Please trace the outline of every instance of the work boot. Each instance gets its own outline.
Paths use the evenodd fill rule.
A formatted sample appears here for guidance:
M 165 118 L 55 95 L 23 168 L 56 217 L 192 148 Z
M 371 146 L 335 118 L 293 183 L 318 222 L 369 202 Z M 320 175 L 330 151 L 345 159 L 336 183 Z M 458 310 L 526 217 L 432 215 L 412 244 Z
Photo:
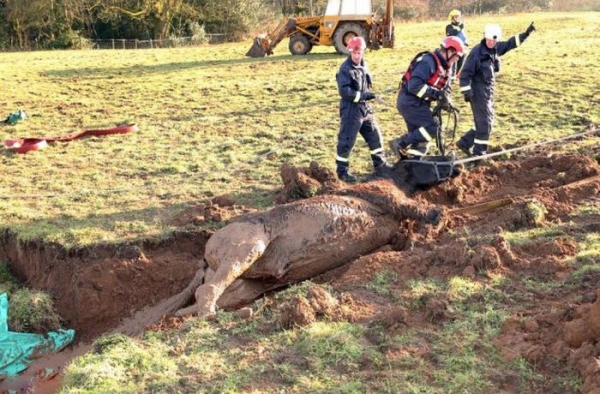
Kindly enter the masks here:
M 460 143 L 460 139 L 456 144 L 457 148 L 462 152 L 468 157 L 471 157 L 472 155 L 470 149 Z
M 347 173 L 343 174 L 337 174 L 339 179 L 344 182 L 348 183 L 353 184 L 357 182 L 357 178 L 354 175 Z
M 394 154 L 400 159 L 398 160 L 404 160 L 408 159 L 407 146 L 406 144 L 401 141 L 401 139 L 394 139 L 389 142 L 389 145 Z

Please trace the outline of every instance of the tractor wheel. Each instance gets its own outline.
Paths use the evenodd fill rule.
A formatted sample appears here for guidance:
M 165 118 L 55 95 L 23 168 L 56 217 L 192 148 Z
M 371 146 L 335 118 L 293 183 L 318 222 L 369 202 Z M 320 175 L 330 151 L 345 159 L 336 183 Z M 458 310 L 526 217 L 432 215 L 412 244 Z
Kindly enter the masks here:
M 310 52 L 312 48 L 312 44 L 311 44 L 306 36 L 302 35 L 296 35 L 291 37 L 289 43 L 289 50 L 292 55 L 304 55 Z
M 345 23 L 336 29 L 333 36 L 333 44 L 337 52 L 340 54 L 348 55 L 347 44 L 350 39 L 354 37 L 359 36 L 363 37 L 367 43 L 369 42 L 367 29 L 362 25 L 358 23 Z

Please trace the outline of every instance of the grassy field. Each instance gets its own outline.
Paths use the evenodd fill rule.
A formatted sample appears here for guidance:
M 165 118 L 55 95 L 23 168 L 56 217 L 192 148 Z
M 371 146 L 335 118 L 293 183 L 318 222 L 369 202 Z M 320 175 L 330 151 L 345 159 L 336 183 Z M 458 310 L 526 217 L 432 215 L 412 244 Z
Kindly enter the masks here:
M 6 114 L 22 108 L 30 118 L 16 125 L 0 127 L 0 138 L 59 136 L 90 128 L 107 127 L 122 123 L 137 123 L 140 132 L 119 136 L 95 137 L 67 143 L 53 143 L 48 149 L 23 155 L 4 150 L 0 158 L 5 174 L 0 181 L 0 222 L 24 239 L 40 238 L 70 246 L 161 236 L 173 231 L 167 222 L 179 211 L 202 200 L 223 193 L 231 193 L 238 202 L 256 207 L 269 206 L 280 183 L 278 172 L 281 163 L 305 166 L 313 159 L 333 168 L 338 119 L 335 74 L 343 59 L 330 47 L 316 47 L 309 56 L 290 56 L 285 40 L 275 50 L 275 56 L 262 59 L 245 58 L 249 42 L 180 49 L 33 52 L 0 54 L 0 75 L 4 89 L 0 107 Z M 468 19 L 466 23 L 472 45 L 477 41 L 485 23 L 500 22 L 507 37 L 523 31 L 533 19 L 538 29 L 521 48 L 505 56 L 498 84 L 496 126 L 493 143 L 523 143 L 563 136 L 581 130 L 583 126 L 600 120 L 595 71 L 596 48 L 600 42 L 598 13 L 562 14 L 545 13 Z M 444 20 L 414 24 L 402 23 L 396 26 L 396 48 L 369 52 L 366 57 L 375 79 L 375 91 L 385 96 L 386 104 L 376 104 L 377 117 L 388 140 L 405 132 L 403 121 L 395 109 L 395 89 L 402 73 L 416 52 L 439 46 Z M 353 154 L 352 169 L 365 175 L 371 171 L 365 144 L 360 140 Z M 457 100 L 463 110 L 461 131 L 467 130 L 473 122 L 463 100 Z
M 46 150 L 21 155 L 5 150 L 0 157 L 4 174 L 0 182 L 0 223 L 24 239 L 38 238 L 71 247 L 166 236 L 174 230 L 169 221 L 180 211 L 209 197 L 229 193 L 241 204 L 257 208 L 270 206 L 281 185 L 278 168 L 284 163 L 306 167 L 313 159 L 333 169 L 338 121 L 335 73 L 343 60 L 331 47 L 316 48 L 309 56 L 291 57 L 284 40 L 270 58 L 254 59 L 243 57 L 251 42 L 201 47 L 128 51 L 61 51 L 0 54 L 0 77 L 4 91 L 0 106 L 6 114 L 22 108 L 30 117 L 16 125 L 0 127 L 0 138 L 59 136 L 86 129 L 136 122 L 140 132 L 51 144 Z M 485 286 L 482 281 L 458 276 L 444 283 L 432 279 L 409 282 L 403 295 L 389 292 L 394 273 L 383 271 L 363 287 L 367 291 L 391 298 L 412 311 L 419 311 L 424 295 L 442 294 L 450 298 L 457 317 L 437 330 L 408 329 L 391 335 L 376 322 L 368 326 L 348 321 L 318 322 L 299 329 L 283 330 L 274 323 L 279 318 L 275 305 L 307 292 L 310 283 L 302 284 L 256 304 L 255 319 L 243 320 L 233 314 L 220 313 L 218 323 L 190 318 L 178 330 L 150 331 L 139 339 L 116 335 L 100 338 L 91 353 L 75 360 L 64 378 L 63 393 L 203 392 L 210 393 L 260 392 L 279 393 L 496 393 L 504 384 L 521 392 L 544 392 L 545 377 L 522 357 L 509 362 L 502 360 L 492 343 L 513 308 L 527 308 L 537 296 L 564 287 L 564 282 L 527 279 L 530 293 L 515 290 L 508 277 L 491 277 Z M 600 40 L 600 13 L 538 14 L 472 17 L 465 21 L 472 45 L 477 41 L 485 23 L 500 22 L 507 37 L 523 31 L 533 19 L 538 29 L 521 47 L 504 56 L 496 100 L 497 123 L 492 139 L 497 146 L 531 143 L 570 135 L 600 121 L 596 59 Z M 421 22 L 396 25 L 396 49 L 369 52 L 365 55 L 375 79 L 375 91 L 385 96 L 386 104 L 376 104 L 376 114 L 387 140 L 405 133 L 404 124 L 395 107 L 395 89 L 403 72 L 415 53 L 438 46 L 446 21 Z M 598 232 L 587 235 L 573 261 L 581 264 L 571 283 L 597 270 Z M 559 393 L 576 393 L 583 384 L 575 372 L 561 370 L 551 382 Z M 353 171 L 366 176 L 371 171 L 367 148 L 360 139 L 351 159 Z M 544 236 L 539 232 L 513 232 L 505 235 L 512 244 Z M 469 111 L 459 96 L 456 101 L 462 111 L 460 131 L 467 131 L 472 122 Z M 598 215 L 598 206 L 589 205 L 576 214 L 582 217 Z M 548 237 L 557 235 L 555 229 L 547 228 Z M 392 362 L 388 353 L 398 351 Z M 418 353 L 427 347 L 426 358 Z

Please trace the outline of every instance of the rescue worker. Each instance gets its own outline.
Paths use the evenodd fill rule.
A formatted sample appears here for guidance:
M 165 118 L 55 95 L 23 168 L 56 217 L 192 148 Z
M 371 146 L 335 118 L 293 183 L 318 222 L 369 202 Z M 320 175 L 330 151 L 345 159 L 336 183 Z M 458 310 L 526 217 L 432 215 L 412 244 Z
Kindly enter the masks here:
M 500 57 L 518 46 L 535 30 L 533 21 L 524 32 L 512 37 L 506 41 L 500 41 L 502 33 L 501 28 L 498 24 L 489 24 L 485 26 L 483 39 L 471 51 L 466 60 L 460 76 L 460 91 L 463 95 L 466 102 L 470 103 L 473 114 L 475 126 L 462 136 L 457 143 L 457 147 L 465 154 L 477 156 L 485 155 L 489 144 L 494 120 L 494 108 L 495 74 L 500 71 Z
M 364 139 L 370 150 L 370 155 L 376 175 L 383 175 L 384 171 L 390 167 L 386 160 L 384 151 L 381 131 L 374 117 L 373 108 L 368 101 L 375 100 L 381 100 L 370 90 L 372 86 L 372 77 L 363 56 L 366 48 L 366 42 L 362 37 L 356 36 L 349 40 L 347 45 L 350 55 L 342 64 L 336 76 L 338 91 L 341 98 L 339 106 L 340 126 L 337 141 L 336 171 L 339 179 L 349 183 L 354 183 L 358 180 L 349 171 L 349 158 L 359 132 Z
M 444 39 L 440 48 L 432 52 L 421 52 L 411 62 L 403 77 L 397 98 L 397 108 L 407 125 L 408 131 L 403 137 L 391 141 L 390 145 L 394 153 L 402 160 L 410 157 L 419 158 L 427 154 L 431 142 L 438 140 L 440 130 L 438 124 L 434 119 L 431 109 L 431 102 L 438 100 L 447 100 L 449 93 L 448 85 L 452 67 L 464 54 L 464 43 L 457 37 L 449 36 Z
M 446 36 L 453 36 L 457 37 L 461 39 L 465 45 L 465 48 L 469 46 L 464 23 L 462 16 L 461 11 L 457 9 L 454 9 L 449 12 L 448 17 L 449 23 L 446 27 Z M 453 77 L 457 77 L 459 75 L 463 65 L 465 57 L 463 55 L 458 62 L 456 62 L 453 68 Z
M 460 38 L 467 47 L 468 45 L 467 35 L 466 37 L 464 22 L 462 20 L 462 15 L 460 10 L 455 9 L 449 12 L 448 19 L 449 23 L 446 27 L 446 36 L 454 36 Z

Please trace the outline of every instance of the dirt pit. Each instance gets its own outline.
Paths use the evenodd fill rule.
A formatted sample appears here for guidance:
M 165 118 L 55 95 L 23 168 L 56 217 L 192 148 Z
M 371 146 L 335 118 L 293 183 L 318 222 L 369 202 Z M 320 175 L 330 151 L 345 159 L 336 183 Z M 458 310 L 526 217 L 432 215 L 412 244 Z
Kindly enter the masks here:
M 579 206 L 600 203 L 600 164 L 589 155 L 539 155 L 504 161 L 490 161 L 462 172 L 459 176 L 428 190 L 417 192 L 413 197 L 417 202 L 438 204 L 447 210 L 443 225 L 433 232 L 406 227 L 411 242 L 393 243 L 313 279 L 317 283 L 328 283 L 345 296 L 340 301 L 316 292 L 311 299 L 293 299 L 286 305 L 284 326 L 308 324 L 322 313 L 333 319 L 357 321 L 380 321 L 390 330 L 442 324 L 453 315 L 446 299 L 427 299 L 422 314 L 408 313 L 401 308 L 390 308 L 388 301 L 365 294 L 363 286 L 384 270 L 397 273 L 399 288 L 412 278 L 432 277 L 443 280 L 457 275 L 484 280 L 498 273 L 512 277 L 550 278 L 568 280 L 574 268 L 565 261 L 577 253 L 577 243 L 567 236 L 513 246 L 505 239 L 504 232 L 549 226 L 557 227 L 568 236 L 600 231 L 600 217 L 596 214 L 574 215 Z M 16 380 L 0 382 L 0 389 L 22 389 L 37 378 L 37 392 L 56 392 L 61 377 L 36 377 L 36 372 L 48 367 L 58 370 L 69 358 L 85 352 L 95 337 L 115 330 L 136 336 L 147 328 L 164 329 L 177 325 L 180 319 L 162 319 L 161 301 L 179 292 L 186 287 L 200 266 L 206 243 L 213 230 L 193 231 L 209 222 L 225 221 L 250 211 L 225 195 L 182 212 L 172 222 L 183 229 L 169 240 L 117 246 L 99 245 L 79 250 L 65 251 L 57 245 L 19 241 L 17 235 L 5 232 L 1 238 L 0 256 L 29 287 L 43 289 L 52 294 L 65 327 L 77 330 L 77 343 L 59 354 L 38 360 Z M 582 375 L 582 392 L 593 393 L 600 384 L 600 367 L 596 361 L 600 354 L 600 274 L 589 272 L 574 289 L 538 295 L 528 306 L 507 320 L 495 344 L 506 360 L 523 357 L 536 366 L 536 372 L 550 376 L 565 364 Z M 334 193 L 341 185 L 316 168 L 295 169 L 285 166 L 282 170 L 283 188 L 276 198 L 279 204 L 317 194 Z M 469 233 L 490 241 L 471 245 Z M 340 303 L 352 304 L 352 314 L 339 307 Z

